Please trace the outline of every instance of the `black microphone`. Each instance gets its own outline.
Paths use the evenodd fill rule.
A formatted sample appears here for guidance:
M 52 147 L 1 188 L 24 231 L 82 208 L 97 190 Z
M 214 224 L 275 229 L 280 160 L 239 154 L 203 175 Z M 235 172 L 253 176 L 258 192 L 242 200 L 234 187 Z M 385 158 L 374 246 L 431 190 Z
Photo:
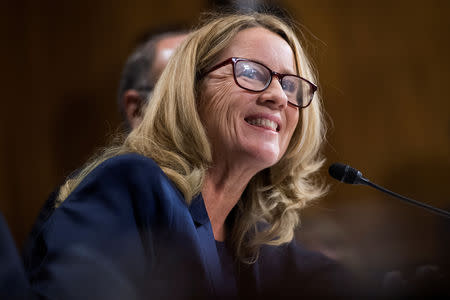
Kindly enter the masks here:
M 351 166 L 340 163 L 333 163 L 329 168 L 329 175 L 335 179 L 342 182 L 349 184 L 360 184 L 369 186 L 402 200 L 410 204 L 418 206 L 445 217 L 450 218 L 450 213 L 446 211 L 418 201 L 414 200 L 393 192 L 389 190 L 370 182 L 367 178 L 363 177 L 362 173 Z

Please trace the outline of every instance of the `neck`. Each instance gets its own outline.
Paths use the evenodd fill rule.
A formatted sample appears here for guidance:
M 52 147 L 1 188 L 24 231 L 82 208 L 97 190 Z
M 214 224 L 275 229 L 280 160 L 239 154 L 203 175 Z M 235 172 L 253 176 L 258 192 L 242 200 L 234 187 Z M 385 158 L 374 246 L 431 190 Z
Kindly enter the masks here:
M 234 170 L 227 168 L 223 168 L 219 166 L 216 166 L 209 169 L 206 175 L 204 184 L 202 190 L 202 195 L 205 202 L 205 206 L 212 226 L 214 237 L 217 241 L 224 241 L 227 234 L 225 225 L 225 221 L 228 215 L 239 200 L 249 181 L 255 174 L 241 170 Z

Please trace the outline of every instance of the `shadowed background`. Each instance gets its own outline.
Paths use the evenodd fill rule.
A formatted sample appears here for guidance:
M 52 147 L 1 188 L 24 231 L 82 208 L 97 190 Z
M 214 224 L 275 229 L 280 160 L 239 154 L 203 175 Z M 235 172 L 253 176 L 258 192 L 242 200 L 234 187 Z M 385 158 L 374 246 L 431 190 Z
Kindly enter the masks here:
M 116 95 L 121 69 L 137 38 L 151 28 L 171 23 L 194 25 L 201 13 L 212 6 L 209 1 L 117 1 L 87 0 L 66 2 L 49 0 L 38 1 L 7 1 L 0 2 L 2 108 L 0 118 L 0 210 L 4 213 L 18 245 L 22 244 L 48 194 L 72 171 L 78 168 L 93 154 L 95 149 L 104 145 L 122 121 L 116 105 Z M 274 2 L 287 9 L 294 19 L 303 25 L 309 51 L 319 72 L 319 85 L 330 120 L 329 142 L 326 148 L 327 162 L 342 161 L 362 170 L 372 181 L 412 198 L 449 210 L 450 206 L 449 143 L 450 130 L 448 88 L 450 84 L 450 1 L 380 1 L 320 0 L 312 1 L 286 0 Z M 397 269 L 408 270 L 422 264 L 436 264 L 448 268 L 450 247 L 450 221 L 441 218 L 364 187 L 350 187 L 330 181 L 332 190 L 328 196 L 303 212 L 303 230 L 298 230 L 298 238 L 308 245 L 361 270 L 374 272 Z

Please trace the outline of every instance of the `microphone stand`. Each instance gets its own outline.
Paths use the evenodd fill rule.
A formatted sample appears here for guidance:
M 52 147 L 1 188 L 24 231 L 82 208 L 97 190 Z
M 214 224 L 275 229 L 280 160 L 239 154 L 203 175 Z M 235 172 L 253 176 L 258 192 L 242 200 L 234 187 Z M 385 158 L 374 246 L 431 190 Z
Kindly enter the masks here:
M 421 207 L 439 215 L 443 216 L 447 218 L 450 218 L 450 213 L 446 211 L 432 206 L 412 199 L 406 197 L 391 191 L 376 184 L 371 182 L 371 181 L 358 174 L 357 178 L 355 183 L 360 184 L 366 185 L 371 187 L 388 194 L 392 196 L 400 199 L 412 205 L 415 205 Z

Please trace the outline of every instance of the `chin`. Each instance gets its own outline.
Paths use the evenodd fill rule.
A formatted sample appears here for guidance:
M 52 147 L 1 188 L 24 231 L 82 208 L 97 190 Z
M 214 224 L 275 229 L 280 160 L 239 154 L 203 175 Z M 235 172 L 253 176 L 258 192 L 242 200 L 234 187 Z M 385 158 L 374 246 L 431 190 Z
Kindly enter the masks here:
M 271 147 L 268 148 L 259 146 L 256 150 L 251 152 L 251 155 L 256 162 L 260 165 L 261 170 L 272 166 L 277 163 L 280 159 L 281 158 L 279 149 L 278 148 L 274 149 Z

